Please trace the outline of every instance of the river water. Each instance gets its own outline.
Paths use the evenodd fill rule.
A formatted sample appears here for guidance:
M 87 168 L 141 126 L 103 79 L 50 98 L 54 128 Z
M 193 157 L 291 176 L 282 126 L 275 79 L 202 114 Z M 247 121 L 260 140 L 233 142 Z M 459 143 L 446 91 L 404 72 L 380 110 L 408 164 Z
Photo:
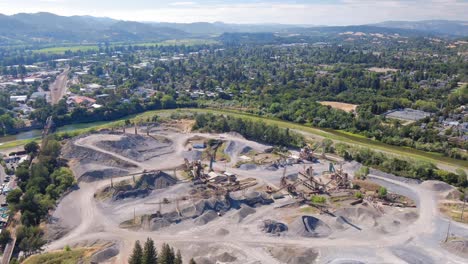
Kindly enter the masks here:
M 36 129 L 28 131 L 23 132 L 13 135 L 1 136 L 0 139 L 0 145 L 3 144 L 14 141 L 19 140 L 26 140 L 41 137 L 42 134 L 42 130 Z M 94 123 L 89 123 L 73 124 L 64 126 L 57 128 L 56 132 L 72 131 L 74 130 L 87 128 L 100 125 L 107 123 L 108 122 L 92 122 Z

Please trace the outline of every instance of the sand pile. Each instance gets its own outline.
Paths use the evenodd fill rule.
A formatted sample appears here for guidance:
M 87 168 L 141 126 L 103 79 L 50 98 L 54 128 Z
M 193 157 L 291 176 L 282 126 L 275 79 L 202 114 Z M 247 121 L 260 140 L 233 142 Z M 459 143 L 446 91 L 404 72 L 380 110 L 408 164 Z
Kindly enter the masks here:
M 443 244 L 443 247 L 447 249 L 449 251 L 457 255 L 468 259 L 468 239 L 463 239 L 459 238 L 461 239 L 456 239 L 450 240 L 447 242 Z
M 421 186 L 425 187 L 427 189 L 432 190 L 438 192 L 444 192 L 449 191 L 454 189 L 454 187 L 444 182 L 438 181 L 430 180 L 422 183 Z
M 154 218 L 150 220 L 149 227 L 147 227 L 149 230 L 154 231 L 159 230 L 166 227 L 170 226 L 173 223 L 167 218 Z
M 393 254 L 402 260 L 406 263 L 419 264 L 435 264 L 434 260 L 421 248 L 416 247 L 412 246 L 408 246 L 406 247 L 400 247 L 394 248 L 391 250 Z
M 346 230 L 351 229 L 361 231 L 371 229 L 383 234 L 392 233 L 397 231 L 408 224 L 414 222 L 418 217 L 417 209 L 410 209 L 403 211 L 401 211 L 396 208 L 387 208 L 385 215 L 382 214 L 373 207 L 362 205 L 358 207 L 342 208 L 335 211 L 336 219 L 333 228 L 340 230 Z
M 102 263 L 118 255 L 119 254 L 119 250 L 116 244 L 112 246 L 108 247 L 94 254 L 91 258 L 91 262 L 94 263 Z
M 155 157 L 171 153 L 173 150 L 171 141 L 165 139 L 161 140 L 158 140 L 154 138 L 141 135 L 125 134 L 127 135 L 121 136 L 116 140 L 106 140 L 98 142 L 96 145 L 97 146 L 108 151 L 118 153 L 123 156 L 137 161 L 142 162 L 150 159 Z
M 340 259 L 336 260 L 333 260 L 327 263 L 330 264 L 365 264 L 365 263 L 360 261 L 347 259 Z
M 242 193 L 244 192 L 237 191 L 239 192 L 230 193 L 230 197 L 232 200 L 233 206 L 238 206 L 239 208 L 240 204 L 245 204 L 251 207 L 257 207 L 263 205 L 267 205 L 273 203 L 273 200 L 264 193 L 252 191 L 245 194 Z
M 337 217 L 336 216 L 335 228 L 339 229 L 343 229 L 354 228 L 360 230 L 364 227 L 376 227 L 378 224 L 376 220 L 381 214 L 375 210 L 369 208 L 363 207 L 351 207 L 349 208 L 343 208 L 339 209 L 334 213 Z
M 331 228 L 325 223 L 321 220 L 312 216 L 306 216 L 301 216 L 296 219 L 289 227 L 289 233 L 296 236 L 307 237 L 325 237 L 329 236 L 332 232 Z
M 202 151 L 196 150 L 193 150 L 189 151 L 185 151 L 182 153 L 182 157 L 185 158 L 190 161 L 197 161 L 202 159 Z
M 253 170 L 257 169 L 257 165 L 256 164 L 248 163 L 244 163 L 246 164 L 241 164 L 239 167 L 239 169 L 244 170 Z
M 219 217 L 217 213 L 214 211 L 207 211 L 205 212 L 194 220 L 194 223 L 197 225 L 204 225 L 214 220 Z
M 226 252 L 223 253 L 217 256 L 216 257 L 217 262 L 226 263 L 233 262 L 237 260 L 237 257 L 234 256 Z
M 293 247 L 273 247 L 268 249 L 272 256 L 277 259 L 282 263 L 293 264 L 310 264 L 314 263 L 318 256 L 317 250 L 310 249 Z
M 79 168 L 77 167 L 73 170 L 75 174 L 80 175 L 79 180 L 87 182 L 96 181 L 112 177 L 115 177 L 127 175 L 130 173 L 129 171 L 124 169 L 118 168 L 109 167 L 96 164 L 85 164 Z
M 223 228 L 218 229 L 215 233 L 215 235 L 220 236 L 225 236 L 229 234 L 230 232 L 227 230 Z
M 246 205 L 241 205 L 241 208 L 234 214 L 232 218 L 233 218 L 236 223 L 239 223 L 245 218 L 249 215 L 253 214 L 257 211 L 255 209 L 250 207 Z
M 82 180 L 89 181 L 98 180 L 112 176 L 119 176 L 127 174 L 129 170 L 137 168 L 137 166 L 108 154 L 84 147 L 75 145 L 75 141 L 80 139 L 83 137 L 78 137 L 73 140 L 67 142 L 62 148 L 61 156 L 65 159 L 70 160 L 70 166 L 77 178 L 85 177 Z
M 281 235 L 282 233 L 287 231 L 288 229 L 287 225 L 283 224 L 283 223 L 268 219 L 263 221 L 259 224 L 259 229 L 263 232 L 274 235 Z

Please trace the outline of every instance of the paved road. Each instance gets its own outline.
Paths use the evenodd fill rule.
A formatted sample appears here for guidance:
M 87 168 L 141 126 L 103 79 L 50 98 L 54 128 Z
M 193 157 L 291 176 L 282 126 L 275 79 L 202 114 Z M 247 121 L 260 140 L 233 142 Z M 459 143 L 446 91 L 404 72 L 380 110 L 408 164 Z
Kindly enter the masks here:
M 4 184 L 4 180 L 7 175 L 6 175 L 4 167 L 0 165 L 0 186 L 3 182 Z M 0 195 L 0 204 L 1 204 L 5 203 L 6 197 L 5 199 L 5 195 L 1 194 Z
M 60 75 L 58 75 L 54 83 L 50 86 L 51 98 L 51 103 L 53 104 L 57 104 L 65 95 L 67 91 L 68 74 L 70 71 L 68 67 L 67 69 L 63 71 Z

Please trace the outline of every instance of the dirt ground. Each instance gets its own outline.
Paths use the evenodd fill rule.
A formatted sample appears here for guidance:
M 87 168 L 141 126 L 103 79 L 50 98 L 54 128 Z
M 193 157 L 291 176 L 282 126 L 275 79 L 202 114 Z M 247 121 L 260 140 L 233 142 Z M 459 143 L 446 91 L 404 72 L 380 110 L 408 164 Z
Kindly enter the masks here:
M 372 67 L 368 69 L 369 71 L 374 72 L 380 73 L 393 72 L 397 72 L 398 70 L 399 69 L 389 68 L 384 68 Z
M 267 165 L 255 165 L 236 168 L 239 157 L 250 151 L 260 153 L 269 147 L 233 134 L 202 134 L 189 132 L 181 127 L 169 126 L 159 126 L 151 129 L 149 138 L 142 128 L 140 132 L 141 136 L 105 132 L 82 136 L 69 141 L 63 151 L 63 156 L 71 161 L 72 168 L 79 180 L 79 188 L 62 199 L 54 213 L 46 231 L 50 239 L 45 250 L 62 249 L 65 245 L 82 246 L 105 242 L 112 243 L 119 254 L 100 258 L 100 263 L 125 263 L 136 240 L 144 241 L 149 236 L 159 245 L 166 243 L 181 250 L 185 260 L 193 257 L 199 263 L 466 263 L 466 259 L 457 252 L 465 252 L 460 243 L 448 250 L 440 243 L 445 238 L 448 221 L 438 212 L 438 200 L 446 189 L 407 181 L 395 176 L 371 172 L 369 179 L 393 192 L 409 197 L 415 201 L 417 208 L 400 208 L 367 202 L 354 206 L 344 203 L 330 212 L 321 214 L 318 210 L 309 210 L 308 206 L 298 205 L 298 200 L 286 193 L 280 197 L 275 198 L 264 192 L 266 185 L 278 190 L 282 175 L 293 177 L 307 166 L 312 165 L 317 176 L 328 169 L 329 161 L 321 160 L 313 164 L 296 164 L 275 170 Z M 231 157 L 229 162 L 214 162 L 215 171 L 228 171 L 237 175 L 239 180 L 255 179 L 258 184 L 246 189 L 218 195 L 181 177 L 177 184 L 154 190 L 142 196 L 117 200 L 109 198 L 97 199 L 94 195 L 104 188 L 123 180 L 133 180 L 129 173 L 153 170 L 162 170 L 168 173 L 181 166 L 186 158 L 194 161 L 200 156 L 186 145 L 187 140 L 195 136 L 219 139 L 227 142 L 224 152 Z M 452 223 L 450 233 L 455 237 L 468 239 L 468 229 L 460 223 Z M 355 162 L 343 163 L 343 170 L 351 175 L 361 166 Z
M 341 102 L 325 101 L 318 102 L 323 105 L 330 106 L 333 108 L 342 110 L 348 112 L 355 112 L 358 106 L 359 105 L 344 103 Z

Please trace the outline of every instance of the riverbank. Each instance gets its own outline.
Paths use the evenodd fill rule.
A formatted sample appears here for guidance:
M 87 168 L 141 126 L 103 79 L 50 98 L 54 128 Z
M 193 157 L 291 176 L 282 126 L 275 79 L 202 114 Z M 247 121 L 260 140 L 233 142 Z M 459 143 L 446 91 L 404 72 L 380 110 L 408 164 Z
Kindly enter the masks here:
M 234 117 L 247 118 L 257 122 L 263 122 L 285 128 L 292 129 L 325 138 L 354 145 L 388 153 L 400 157 L 406 157 L 433 163 L 442 168 L 453 170 L 460 167 L 468 171 L 468 161 L 459 160 L 443 156 L 438 153 L 425 152 L 411 148 L 390 145 L 358 135 L 343 131 L 328 129 L 317 128 L 294 123 L 277 119 L 259 116 L 243 112 L 231 110 L 211 109 L 188 108 L 186 109 L 154 110 L 130 116 L 114 121 L 104 121 L 89 123 L 67 125 L 57 129 L 56 133 L 71 133 L 74 135 L 85 133 L 91 130 L 96 130 L 119 126 L 123 125 L 124 120 L 129 119 L 145 119 L 160 114 L 185 113 L 191 112 L 196 113 L 207 113 L 229 115 Z M 33 140 L 39 140 L 40 137 L 9 141 L 0 145 L 0 149 L 4 149 L 23 145 Z

